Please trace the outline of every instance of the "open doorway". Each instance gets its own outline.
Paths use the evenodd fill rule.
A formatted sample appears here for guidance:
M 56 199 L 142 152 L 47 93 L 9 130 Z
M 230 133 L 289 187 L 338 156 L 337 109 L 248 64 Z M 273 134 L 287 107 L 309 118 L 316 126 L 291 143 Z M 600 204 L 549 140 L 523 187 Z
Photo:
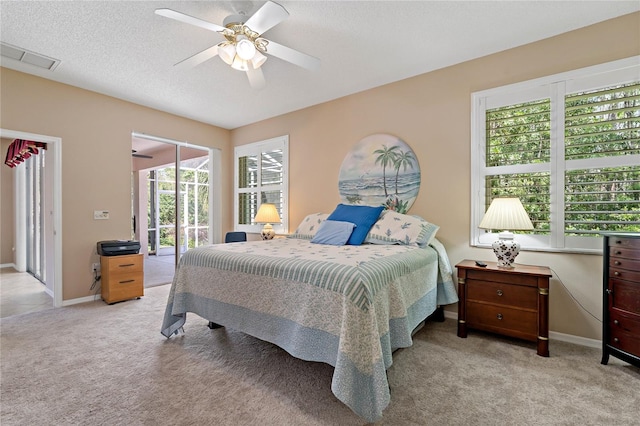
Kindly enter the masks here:
M 132 210 L 133 238 L 140 241 L 141 251 L 145 256 L 145 287 L 170 283 L 181 255 L 190 248 L 211 243 L 215 237 L 218 221 L 213 213 L 215 188 L 213 176 L 215 162 L 219 162 L 219 154 L 216 150 L 134 133 L 132 140 Z
M 21 288 L 2 289 L 2 303 L 12 305 L 11 312 L 21 313 L 53 306 L 58 307 L 62 306 L 62 267 L 61 228 L 62 211 L 60 202 L 61 198 L 61 138 L 5 129 L 0 129 L 3 155 L 8 147 L 16 138 L 46 145 L 46 150 L 41 150 L 26 161 L 11 169 L 2 165 L 2 219 L 0 228 L 2 235 L 1 261 L 3 276 L 2 285 L 11 284 Z M 24 306 L 22 311 L 13 303 L 14 299 Z

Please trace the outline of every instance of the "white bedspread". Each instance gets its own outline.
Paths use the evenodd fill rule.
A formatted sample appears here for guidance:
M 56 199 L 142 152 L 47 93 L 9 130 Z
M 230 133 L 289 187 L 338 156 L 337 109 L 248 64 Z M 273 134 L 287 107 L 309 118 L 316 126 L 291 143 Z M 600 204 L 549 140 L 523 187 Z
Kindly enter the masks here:
M 162 332 L 168 338 L 184 324 L 187 312 L 193 312 L 210 321 L 233 328 L 278 345 L 297 358 L 328 363 L 335 367 L 332 383 L 332 392 L 356 413 L 371 423 L 378 420 L 390 399 L 386 370 L 392 363 L 392 350 L 410 346 L 412 330 L 440 305 L 457 302 L 457 295 L 452 280 L 450 264 L 443 246 L 436 240 L 431 247 L 423 248 L 395 245 L 334 246 L 312 244 L 307 240 L 286 239 L 214 245 L 190 250 L 183 256 L 175 276 L 165 314 Z

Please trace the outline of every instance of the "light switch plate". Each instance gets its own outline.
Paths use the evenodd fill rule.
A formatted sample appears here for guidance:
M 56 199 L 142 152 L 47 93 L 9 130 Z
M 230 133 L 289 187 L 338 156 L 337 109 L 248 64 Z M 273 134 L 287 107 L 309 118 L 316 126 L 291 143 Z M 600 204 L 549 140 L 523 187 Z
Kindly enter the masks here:
M 104 220 L 109 219 L 109 211 L 101 210 L 95 210 L 94 213 L 94 220 Z

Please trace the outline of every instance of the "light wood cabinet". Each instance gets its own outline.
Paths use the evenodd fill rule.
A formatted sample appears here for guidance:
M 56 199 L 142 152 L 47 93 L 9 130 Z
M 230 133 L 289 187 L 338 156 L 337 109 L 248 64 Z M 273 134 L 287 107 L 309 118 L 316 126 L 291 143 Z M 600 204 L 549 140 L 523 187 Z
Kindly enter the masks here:
M 144 271 L 143 254 L 133 254 L 131 255 L 109 256 L 101 256 L 101 296 L 104 301 L 109 304 L 130 299 L 143 297 L 144 293 Z

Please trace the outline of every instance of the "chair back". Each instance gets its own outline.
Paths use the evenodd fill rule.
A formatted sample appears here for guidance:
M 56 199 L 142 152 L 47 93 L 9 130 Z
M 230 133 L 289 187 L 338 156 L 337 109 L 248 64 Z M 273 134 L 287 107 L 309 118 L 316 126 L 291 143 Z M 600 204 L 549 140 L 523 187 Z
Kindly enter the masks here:
M 240 242 L 247 241 L 246 232 L 238 231 L 233 231 L 235 232 L 230 232 L 226 233 L 225 238 L 225 243 Z

